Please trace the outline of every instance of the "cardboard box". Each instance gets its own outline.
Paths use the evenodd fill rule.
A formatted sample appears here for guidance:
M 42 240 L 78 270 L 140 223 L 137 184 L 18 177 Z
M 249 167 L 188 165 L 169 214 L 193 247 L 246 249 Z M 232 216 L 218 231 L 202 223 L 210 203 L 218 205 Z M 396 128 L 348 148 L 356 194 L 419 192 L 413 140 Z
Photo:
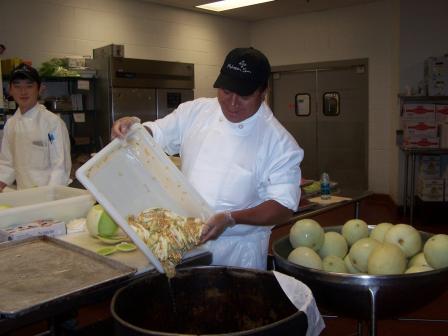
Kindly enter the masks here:
M 441 176 L 441 157 L 437 155 L 424 155 L 426 156 L 421 156 L 420 159 L 418 169 L 418 177 L 421 178 L 440 178 Z
M 440 78 L 438 77 L 448 76 L 448 54 L 443 55 L 435 57 L 431 57 L 427 58 L 424 62 L 424 77 L 425 79 L 432 78 Z
M 433 138 L 423 138 L 413 137 L 407 138 L 405 137 L 403 141 L 403 146 L 406 148 L 440 148 L 440 139 L 439 137 Z
M 403 110 L 402 119 L 409 121 L 416 121 L 435 122 L 435 104 L 426 104 L 408 103 L 403 105 Z
M 442 104 L 436 104 L 435 107 L 435 121 L 438 123 L 443 123 L 447 122 L 448 124 L 448 105 Z
M 93 49 L 93 57 L 125 57 L 125 54 L 124 45 L 111 44 L 99 48 Z M 86 62 L 87 66 L 90 62 Z
M 443 148 L 448 148 L 448 120 L 447 122 L 439 124 L 440 143 L 440 147 Z
M 78 56 L 74 56 L 72 57 L 67 57 L 66 59 L 68 66 L 68 68 L 73 68 L 77 69 L 78 68 L 82 68 L 86 67 L 86 60 L 84 57 Z
M 445 77 L 441 77 L 429 79 L 426 80 L 427 92 L 428 96 L 447 96 L 448 94 L 448 76 L 443 76 Z
M 412 137 L 427 138 L 434 138 L 438 136 L 438 127 L 435 122 L 423 121 L 404 121 L 403 126 L 404 136 L 408 138 Z
M 11 228 L 0 230 L 0 242 L 11 240 L 15 240 L 24 239 L 29 237 L 46 235 L 53 237 L 67 234 L 66 233 L 66 227 L 64 222 L 50 219 L 43 219 Z
M 417 194 L 420 199 L 424 201 L 437 201 L 439 202 L 444 200 L 444 179 L 438 178 L 437 179 L 419 178 L 417 184 Z

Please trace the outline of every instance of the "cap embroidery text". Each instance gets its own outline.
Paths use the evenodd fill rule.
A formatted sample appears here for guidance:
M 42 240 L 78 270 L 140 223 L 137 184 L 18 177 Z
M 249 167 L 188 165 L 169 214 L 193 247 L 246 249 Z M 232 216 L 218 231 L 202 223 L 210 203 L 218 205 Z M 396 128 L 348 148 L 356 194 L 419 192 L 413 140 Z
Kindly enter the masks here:
M 245 73 L 252 73 L 251 71 L 247 69 L 247 64 L 245 60 L 243 60 L 239 62 L 237 66 L 236 66 L 232 64 L 227 64 L 227 68 L 231 69 L 232 70 L 239 71 Z

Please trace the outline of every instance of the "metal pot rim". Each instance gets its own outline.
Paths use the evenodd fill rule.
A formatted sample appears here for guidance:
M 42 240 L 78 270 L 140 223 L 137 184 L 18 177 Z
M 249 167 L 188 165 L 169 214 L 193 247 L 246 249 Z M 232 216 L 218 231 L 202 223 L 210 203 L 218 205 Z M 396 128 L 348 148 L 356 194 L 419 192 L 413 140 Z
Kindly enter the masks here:
M 163 275 L 157 272 L 153 274 L 140 278 L 116 291 L 112 298 L 110 307 L 112 316 L 118 323 L 139 333 L 150 335 L 173 336 L 188 336 L 189 334 L 170 333 L 153 330 L 144 329 L 129 323 L 121 318 L 115 311 L 116 302 L 120 294 L 125 290 L 136 285 L 140 282 L 145 281 L 148 277 L 155 276 L 161 276 Z M 230 333 L 208 334 L 199 334 L 202 336 L 242 336 L 264 331 L 264 330 L 274 328 L 275 326 L 283 324 L 295 318 L 301 314 L 305 313 L 298 309 L 295 313 L 287 317 L 266 325 L 248 330 Z M 207 266 L 202 266 L 186 267 L 176 271 L 182 273 L 194 270 L 203 270 L 207 271 L 211 270 L 242 271 L 254 273 L 269 274 L 273 275 L 272 271 L 267 271 L 226 266 L 216 266 L 211 265 Z

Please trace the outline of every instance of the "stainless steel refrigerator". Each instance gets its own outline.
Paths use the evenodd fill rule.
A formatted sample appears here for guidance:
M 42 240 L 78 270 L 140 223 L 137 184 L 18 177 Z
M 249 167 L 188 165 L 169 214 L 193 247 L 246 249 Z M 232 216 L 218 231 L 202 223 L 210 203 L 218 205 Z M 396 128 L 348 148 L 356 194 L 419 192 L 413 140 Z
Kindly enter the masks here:
M 194 99 L 194 64 L 175 62 L 125 58 L 114 54 L 112 46 L 107 46 L 93 50 L 93 57 L 90 66 L 96 69 L 98 77 L 96 88 L 96 104 L 97 108 L 96 123 L 99 145 L 103 148 L 110 140 L 110 130 L 114 121 L 124 116 L 138 116 L 142 121 L 152 121 L 170 114 L 180 103 Z

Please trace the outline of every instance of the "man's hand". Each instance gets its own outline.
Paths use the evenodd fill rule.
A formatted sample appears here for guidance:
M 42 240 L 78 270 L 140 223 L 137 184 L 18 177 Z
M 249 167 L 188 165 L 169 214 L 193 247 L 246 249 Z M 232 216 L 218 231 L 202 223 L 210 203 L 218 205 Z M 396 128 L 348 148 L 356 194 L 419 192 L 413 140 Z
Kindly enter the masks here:
M 3 192 L 4 188 L 8 185 L 7 184 L 1 181 L 0 182 L 0 192 Z
M 132 126 L 132 125 L 136 123 L 140 123 L 140 119 L 136 117 L 124 117 L 115 121 L 112 127 L 111 134 L 111 138 L 113 139 L 117 137 L 121 138 L 125 138 L 126 135 L 129 130 Z
M 211 239 L 215 239 L 219 237 L 226 228 L 230 226 L 235 225 L 235 221 L 232 217 L 230 212 L 226 211 L 228 212 L 223 212 L 217 213 L 210 217 L 204 226 L 201 236 L 201 244 Z

